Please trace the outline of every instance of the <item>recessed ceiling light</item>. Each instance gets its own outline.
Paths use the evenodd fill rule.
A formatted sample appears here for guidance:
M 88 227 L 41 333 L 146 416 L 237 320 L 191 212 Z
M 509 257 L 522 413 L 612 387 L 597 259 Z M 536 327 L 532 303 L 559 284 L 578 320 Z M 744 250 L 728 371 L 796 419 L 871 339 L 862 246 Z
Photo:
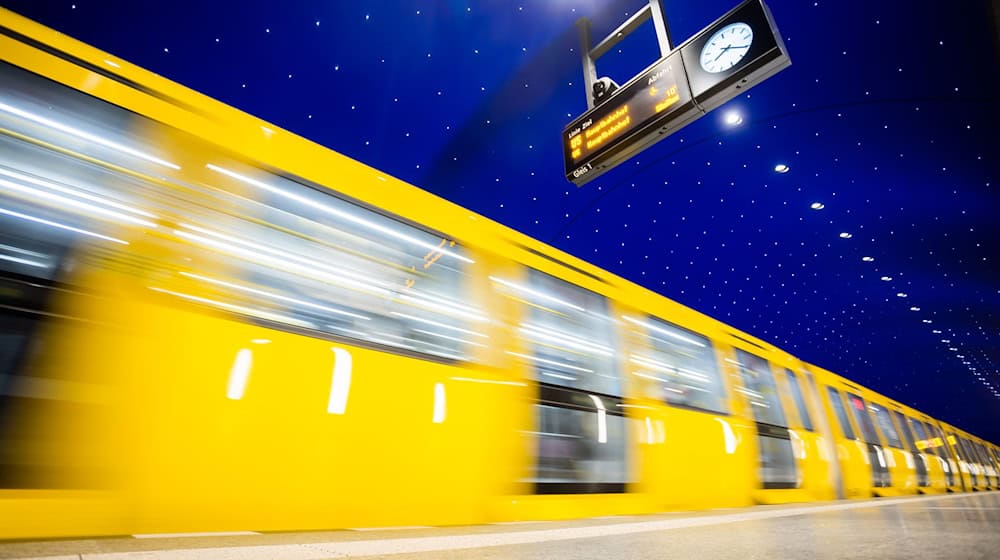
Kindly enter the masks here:
M 785 164 L 778 164 L 774 167 L 774 171 L 778 173 L 786 173 L 791 169 Z
M 854 236 L 851 233 L 847 232 L 841 232 L 839 235 L 840 238 L 847 239 L 848 239 Z
M 920 311 L 920 308 L 915 306 L 913 306 L 909 309 L 912 311 Z
M 815 210 L 820 210 L 826 207 L 825 206 L 824 204 L 820 202 L 815 202 L 810 205 L 810 207 Z
M 892 280 L 892 278 L 888 276 L 882 276 L 881 279 L 882 281 L 886 281 L 887 282 Z
M 865 262 L 872 262 L 875 260 L 874 258 L 869 256 L 862 257 L 862 259 Z
M 725 124 L 729 126 L 737 126 L 743 123 L 743 119 L 742 115 L 738 112 L 734 110 L 735 111 L 730 111 L 725 115 L 724 120 Z
M 902 298 L 906 298 L 907 296 L 907 294 L 902 292 L 900 292 L 896 294 L 896 296 Z

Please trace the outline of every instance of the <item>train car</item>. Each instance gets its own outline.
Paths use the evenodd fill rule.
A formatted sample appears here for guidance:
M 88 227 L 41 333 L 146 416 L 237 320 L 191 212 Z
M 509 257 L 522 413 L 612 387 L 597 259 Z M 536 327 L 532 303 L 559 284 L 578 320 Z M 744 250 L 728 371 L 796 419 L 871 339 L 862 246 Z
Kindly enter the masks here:
M 377 171 L 0 8 L 0 368 L 0 538 L 239 530 L 293 530 L 562 518 L 996 487 L 980 441 L 682 305 Z

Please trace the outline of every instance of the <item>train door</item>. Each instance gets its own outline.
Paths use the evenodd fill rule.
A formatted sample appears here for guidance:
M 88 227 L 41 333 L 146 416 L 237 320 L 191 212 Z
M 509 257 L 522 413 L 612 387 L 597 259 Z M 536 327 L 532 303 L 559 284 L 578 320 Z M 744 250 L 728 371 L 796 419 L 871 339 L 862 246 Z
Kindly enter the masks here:
M 992 474 L 992 470 L 988 460 L 986 458 L 978 441 L 969 438 L 968 442 L 977 459 L 982 474 L 983 482 L 983 486 L 988 488 L 993 486 Z
M 828 472 L 834 487 L 836 499 L 845 499 L 844 482 L 837 455 L 834 435 L 827 416 L 823 411 L 822 400 L 814 377 L 811 371 L 803 369 L 808 381 L 808 394 L 814 410 L 819 411 L 816 417 L 822 440 L 820 443 L 822 451 L 828 459 Z
M 974 489 L 981 489 L 987 486 L 984 471 L 973 444 L 970 440 L 962 436 L 958 436 L 958 442 L 965 456 L 973 482 Z
M 615 323 L 609 315 L 609 303 L 605 297 L 545 273 L 529 268 L 522 282 L 497 281 L 499 288 L 529 304 L 518 330 L 525 345 L 522 352 L 512 353 L 529 367 L 538 386 L 538 396 L 535 404 L 534 461 L 527 476 L 535 494 L 595 494 L 624 493 L 630 476 L 626 422 L 622 384 L 619 372 Z
M 839 390 L 831 386 L 826 386 L 829 404 L 840 428 L 846 445 L 838 445 L 838 457 L 844 482 L 845 490 L 848 497 L 866 497 L 870 494 L 871 484 L 871 478 L 861 464 L 867 465 L 870 461 L 862 444 L 855 434 L 854 429 L 846 410 L 842 396 Z
M 893 422 L 887 407 L 870 399 L 867 404 L 868 411 L 874 416 L 876 432 L 881 438 L 885 445 L 882 449 L 885 454 L 889 474 L 895 490 L 916 493 L 918 485 L 916 473 L 916 464 L 919 460 L 904 448 L 903 440 Z
M 938 435 L 941 439 L 941 445 L 944 449 L 952 463 L 959 480 L 961 483 L 963 492 L 972 492 L 972 475 L 969 471 L 969 466 L 958 446 L 958 441 L 953 433 L 947 432 L 938 427 Z
M 927 461 L 923 454 L 917 446 L 906 417 L 902 413 L 897 410 L 892 410 L 892 415 L 895 420 L 898 427 L 898 431 L 902 436 L 904 444 L 913 458 L 917 479 L 918 489 L 930 486 Z
M 891 479 L 886 459 L 886 452 L 873 425 L 866 403 L 860 396 L 852 393 L 847 393 L 850 404 L 850 408 L 861 431 L 862 438 L 867 445 L 872 473 L 872 486 L 876 488 L 883 488 L 891 486 Z
M 797 472 L 795 457 L 785 414 L 783 410 L 770 365 L 765 359 L 736 348 L 736 354 L 742 375 L 743 391 L 749 398 L 757 431 L 760 460 L 760 480 L 764 489 L 788 489 L 801 487 L 801 475 Z
M 626 342 L 629 394 L 636 398 L 629 406 L 634 414 L 640 444 L 643 488 L 652 493 L 659 507 L 674 508 L 746 505 L 753 486 L 750 472 L 742 466 L 755 459 L 751 446 L 739 444 L 748 441 L 749 426 L 731 419 L 731 404 L 721 368 L 719 351 L 714 341 L 700 333 L 652 315 L 631 311 L 621 315 L 623 334 Z
M 934 450 L 941 459 L 947 466 L 947 481 L 949 491 L 964 490 L 965 486 L 965 482 L 958 463 L 949 447 L 941 430 L 937 425 L 928 420 L 924 424 Z

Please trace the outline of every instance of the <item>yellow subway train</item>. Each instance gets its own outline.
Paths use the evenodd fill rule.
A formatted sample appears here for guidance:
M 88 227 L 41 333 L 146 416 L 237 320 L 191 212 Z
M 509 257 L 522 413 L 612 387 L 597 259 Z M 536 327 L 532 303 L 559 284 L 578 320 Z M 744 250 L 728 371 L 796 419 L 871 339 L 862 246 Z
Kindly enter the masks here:
M 275 531 L 398 525 L 438 525 L 644 513 L 669 510 L 998 489 L 999 449 L 994 445 L 560 251 L 96 49 L 0 8 L 0 531 L 0 539 L 235 530 Z

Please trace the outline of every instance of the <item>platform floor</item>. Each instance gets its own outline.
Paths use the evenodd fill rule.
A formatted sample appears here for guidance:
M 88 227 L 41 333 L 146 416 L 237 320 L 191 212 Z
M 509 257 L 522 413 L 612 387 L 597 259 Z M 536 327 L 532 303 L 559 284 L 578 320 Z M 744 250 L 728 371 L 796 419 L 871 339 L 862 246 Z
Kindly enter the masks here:
M 1000 558 L 1000 492 L 981 493 L 737 509 L 596 518 L 563 522 L 530 522 L 461 527 L 429 527 L 338 530 L 326 532 L 164 535 L 143 535 L 112 538 L 26 542 L 0 542 L 0 558 L 46 558 L 50 560 L 114 560 L 267 559 L 316 560 L 332 558 L 390 558 L 394 560 L 541 559 L 568 559 L 579 560 L 705 558 L 744 560 L 760 558 L 829 559 L 852 558 L 951 559 Z

